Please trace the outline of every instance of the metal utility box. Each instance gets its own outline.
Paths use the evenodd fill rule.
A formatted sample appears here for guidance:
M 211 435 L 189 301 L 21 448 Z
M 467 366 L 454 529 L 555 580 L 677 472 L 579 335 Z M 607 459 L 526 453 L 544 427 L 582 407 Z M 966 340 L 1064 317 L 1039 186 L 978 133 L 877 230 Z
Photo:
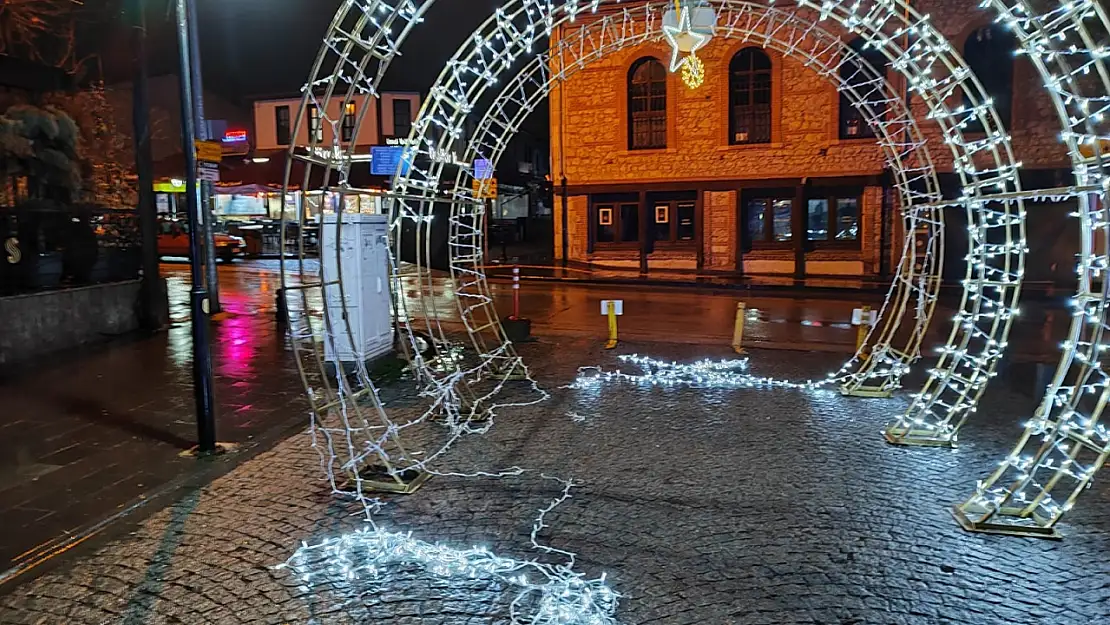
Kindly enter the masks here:
M 329 324 L 329 336 L 325 341 L 325 358 L 329 362 L 348 371 L 355 363 L 372 361 L 393 351 L 393 329 L 388 274 L 388 227 L 386 215 L 343 213 L 341 226 L 336 214 L 322 214 L 320 233 L 320 264 Z M 343 297 L 346 298 L 346 322 L 344 318 Z M 342 291 L 339 284 L 330 284 L 342 279 Z

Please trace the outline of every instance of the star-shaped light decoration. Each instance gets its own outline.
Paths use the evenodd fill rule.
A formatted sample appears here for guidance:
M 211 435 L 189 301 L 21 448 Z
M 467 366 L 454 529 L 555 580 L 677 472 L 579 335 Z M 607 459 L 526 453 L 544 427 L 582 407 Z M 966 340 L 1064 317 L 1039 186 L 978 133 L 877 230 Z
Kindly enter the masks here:
M 704 65 L 696 55 L 696 51 L 705 46 L 713 36 L 699 32 L 693 28 L 690 6 L 680 6 L 676 0 L 677 25 L 669 25 L 665 23 L 662 27 L 665 36 L 672 48 L 672 57 L 670 65 L 670 72 L 676 72 L 682 69 L 684 82 L 692 89 L 696 88 L 704 82 Z M 689 55 L 683 57 L 684 52 Z

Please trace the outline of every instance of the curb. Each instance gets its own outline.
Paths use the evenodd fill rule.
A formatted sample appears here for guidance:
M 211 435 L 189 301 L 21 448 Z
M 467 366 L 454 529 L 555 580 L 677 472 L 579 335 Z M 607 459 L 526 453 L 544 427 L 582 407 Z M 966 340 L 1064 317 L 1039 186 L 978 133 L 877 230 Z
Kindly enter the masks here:
M 25 554 L 23 561 L 5 570 L 0 570 L 0 596 L 13 592 L 21 583 L 32 580 L 64 563 L 60 557 L 66 554 L 75 555 L 85 554 L 98 545 L 93 539 L 109 530 L 120 530 L 117 525 L 125 523 L 131 528 L 155 513 L 172 505 L 188 493 L 200 490 L 258 456 L 271 450 L 280 443 L 303 432 L 307 426 L 302 415 L 274 426 L 271 430 L 257 435 L 235 453 L 199 460 L 195 469 L 178 476 L 138 497 L 121 505 L 118 511 L 90 522 L 69 533 L 37 546 Z M 119 535 L 116 531 L 100 537 L 109 540 Z
M 744 292 L 759 292 L 767 297 L 802 295 L 835 299 L 845 299 L 860 295 L 882 298 L 889 291 L 890 283 L 871 283 L 858 288 L 816 285 L 800 285 L 750 284 L 702 282 L 696 280 L 621 278 L 598 278 L 594 277 L 578 278 L 520 274 L 521 281 L 575 284 L 590 286 L 626 286 L 646 288 L 671 288 L 709 291 Z M 1067 287 L 1027 286 L 1022 291 L 1022 297 L 1027 301 L 1051 301 L 1068 299 L 1073 291 Z M 959 284 L 942 285 L 940 296 L 958 298 L 963 289 Z M 486 272 L 487 279 L 492 282 L 512 282 L 512 276 Z
M 704 282 L 691 280 L 620 278 L 570 278 L 550 276 L 541 276 L 520 274 L 521 281 L 541 283 L 560 283 L 591 286 L 614 286 L 685 289 L 706 291 L 751 292 L 761 292 L 773 297 L 775 294 L 788 295 L 803 293 L 809 296 L 818 297 L 822 296 L 846 298 L 860 295 L 882 297 L 888 289 L 888 285 L 871 285 L 858 288 L 818 286 L 773 285 L 765 284 L 739 284 Z M 500 283 L 511 283 L 513 277 L 487 273 L 488 281 Z

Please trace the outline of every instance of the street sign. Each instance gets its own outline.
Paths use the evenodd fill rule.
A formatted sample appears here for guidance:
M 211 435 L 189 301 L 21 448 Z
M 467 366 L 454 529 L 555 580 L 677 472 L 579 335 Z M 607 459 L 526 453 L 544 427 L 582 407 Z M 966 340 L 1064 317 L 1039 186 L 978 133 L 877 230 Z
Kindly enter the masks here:
M 473 166 L 475 179 L 484 180 L 494 178 L 494 170 L 491 161 L 487 159 L 476 159 Z
M 475 178 L 473 181 L 473 189 L 476 199 L 496 199 L 498 196 L 498 184 L 495 178 L 483 180 Z
M 861 309 L 854 309 L 852 317 L 852 325 L 857 326 L 865 325 L 870 326 L 876 325 L 877 311 Z
M 199 181 L 220 182 L 220 177 L 219 164 L 210 162 L 200 161 L 197 165 L 197 177 Z
M 223 154 L 223 146 L 221 142 L 213 141 L 196 141 L 196 146 L 197 160 L 202 162 L 213 163 L 221 163 Z
M 412 165 L 412 158 L 408 148 L 399 146 L 371 146 L 371 175 L 392 176 L 400 171 L 401 175 L 407 175 Z
M 623 300 L 603 300 L 601 303 L 601 315 L 608 315 L 610 302 L 613 304 L 614 314 L 618 316 L 623 316 Z

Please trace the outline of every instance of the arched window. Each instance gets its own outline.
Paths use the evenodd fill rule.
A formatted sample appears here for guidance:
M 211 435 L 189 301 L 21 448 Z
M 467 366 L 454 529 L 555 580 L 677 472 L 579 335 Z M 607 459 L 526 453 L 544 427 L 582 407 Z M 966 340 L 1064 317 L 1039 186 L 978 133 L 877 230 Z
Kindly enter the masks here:
M 965 42 L 964 51 L 965 60 L 991 99 L 1004 127 L 1009 128 L 1011 123 L 1013 94 L 1014 51 L 1017 45 L 1016 39 L 1010 31 L 999 25 L 991 25 L 975 30 Z M 983 126 L 975 119 L 965 128 L 965 132 L 983 132 Z M 970 99 L 965 92 L 962 103 L 967 107 L 973 106 Z
M 667 147 L 667 90 L 666 85 L 667 71 L 663 64 L 655 58 L 648 57 L 636 61 L 631 67 L 628 77 L 628 145 L 630 150 L 645 149 L 658 149 Z
M 748 144 L 771 143 L 771 123 L 772 67 L 770 59 L 760 48 L 746 48 L 736 54 L 730 63 L 729 89 L 730 93 L 730 123 L 729 144 Z
M 870 105 L 871 111 L 881 119 L 885 114 L 886 106 L 880 102 L 886 97 L 885 85 L 865 84 L 875 76 L 869 71 L 864 74 L 860 64 L 850 59 L 840 65 L 839 75 L 844 85 L 854 87 L 855 96 Z M 842 91 L 839 98 L 839 135 L 840 139 L 865 138 L 872 138 L 876 136 L 875 128 L 870 127 L 864 114 L 852 103 L 852 99 Z M 865 63 L 885 77 L 887 73 L 887 59 L 881 51 L 874 48 L 866 48 L 863 38 L 857 38 L 848 45 Z

